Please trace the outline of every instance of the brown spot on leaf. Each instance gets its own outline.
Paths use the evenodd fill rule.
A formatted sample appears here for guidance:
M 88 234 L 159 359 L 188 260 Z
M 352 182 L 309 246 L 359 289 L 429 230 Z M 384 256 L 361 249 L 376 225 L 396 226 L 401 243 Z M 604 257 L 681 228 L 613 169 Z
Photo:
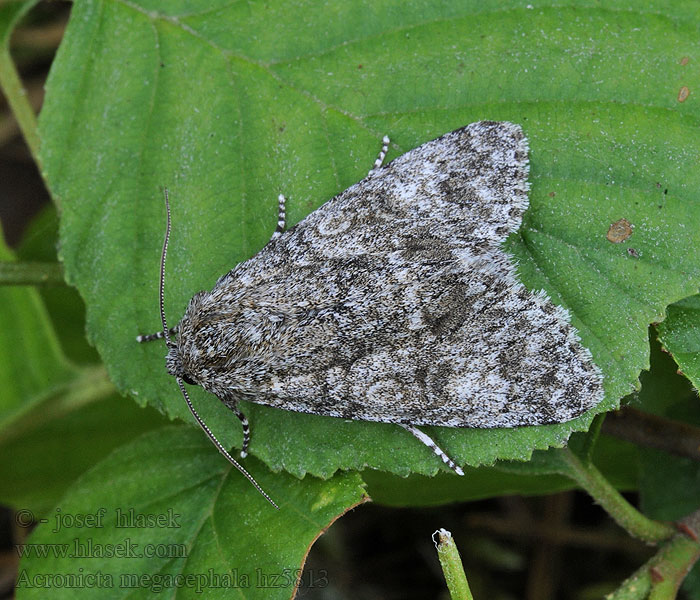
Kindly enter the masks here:
M 633 231 L 632 223 L 623 218 L 611 224 L 607 233 L 606 236 L 609 241 L 613 243 L 621 243 L 632 235 Z
M 686 86 L 682 86 L 679 91 L 678 94 L 678 101 L 680 102 L 684 102 L 688 97 L 690 92 L 688 87 Z
M 553 191 L 549 193 L 549 197 L 555 197 L 556 195 L 557 194 Z
M 689 57 L 687 56 L 685 56 L 681 58 L 679 62 L 680 65 L 683 66 L 687 65 L 689 61 Z

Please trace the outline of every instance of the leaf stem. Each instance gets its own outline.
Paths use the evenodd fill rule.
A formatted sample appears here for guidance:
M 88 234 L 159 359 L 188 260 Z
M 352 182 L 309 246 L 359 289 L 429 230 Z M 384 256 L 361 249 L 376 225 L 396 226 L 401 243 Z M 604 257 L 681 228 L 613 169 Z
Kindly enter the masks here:
M 433 537 L 442 569 L 450 595 L 451 600 L 473 600 L 458 550 L 450 532 L 444 529 L 440 529 L 434 532 Z
M 0 285 L 38 285 L 45 286 L 65 284 L 62 265 L 57 262 L 18 262 L 0 261 Z
M 667 539 L 674 535 L 675 531 L 672 526 L 650 519 L 642 514 L 621 495 L 593 464 L 583 462 L 572 452 L 568 449 L 562 449 L 560 456 L 565 467 L 563 473 L 573 479 L 593 497 L 610 515 L 613 519 L 631 535 L 649 543 L 656 543 Z
M 20 6 L 12 18 L 12 22 L 6 28 L 0 41 L 0 86 L 17 121 L 24 138 L 37 165 L 40 165 L 39 154 L 40 140 L 37 130 L 37 119 L 12 59 L 9 48 L 9 38 L 14 25 L 36 2 L 27 2 Z
M 697 533 L 700 529 L 700 509 L 679 522 L 679 531 L 646 563 L 634 573 L 614 592 L 607 596 L 607 600 L 673 600 L 676 596 L 678 590 L 688 572 L 700 557 L 700 543 L 697 537 Z

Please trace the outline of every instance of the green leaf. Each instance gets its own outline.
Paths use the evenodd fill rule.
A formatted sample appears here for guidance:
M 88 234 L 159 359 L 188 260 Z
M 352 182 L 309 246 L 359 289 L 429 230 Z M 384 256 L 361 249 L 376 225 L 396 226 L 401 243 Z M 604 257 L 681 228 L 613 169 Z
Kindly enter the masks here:
M 687 457 L 682 457 L 652 448 L 641 448 L 640 453 L 640 483 L 639 487 L 641 504 L 645 512 L 654 518 L 672 521 L 680 519 L 698 508 L 700 504 L 700 463 Z M 698 399 L 687 379 L 677 373 L 677 366 L 672 357 L 662 351 L 661 346 L 656 340 L 652 340 L 651 371 L 642 374 L 642 388 L 638 398 L 643 409 L 653 414 L 700 427 L 700 410 L 698 406 Z
M 699 13 L 680 2 L 631 10 L 628 3 L 573 2 L 564 7 L 529 8 L 519 2 L 395 3 L 390 2 L 250 5 L 205 2 L 175 3 L 117 3 L 96 0 L 77 3 L 50 77 L 40 124 L 43 164 L 53 196 L 62 203 L 61 252 L 68 280 L 79 289 L 87 304 L 87 328 L 118 388 L 174 417 L 189 418 L 184 404 L 163 365 L 164 345 L 135 346 L 134 336 L 160 328 L 157 307 L 158 265 L 165 220 L 160 185 L 170 188 L 174 227 L 166 281 L 166 315 L 173 326 L 196 290 L 211 288 L 218 277 L 262 248 L 275 227 L 277 193 L 286 193 L 291 224 L 366 174 L 386 132 L 394 140 L 390 159 L 442 133 L 480 119 L 509 119 L 522 125 L 531 142 L 531 204 L 521 229 L 506 245 L 518 262 L 522 280 L 532 291 L 542 288 L 569 310 L 582 339 L 605 374 L 606 399 L 598 408 L 567 424 L 511 430 L 435 430 L 430 433 L 457 461 L 479 466 L 500 459 L 527 460 L 533 450 L 564 445 L 572 431 L 586 430 L 595 414 L 617 406 L 619 399 L 637 387 L 639 370 L 648 367 L 647 324 L 663 319 L 666 305 L 697 292 L 700 281 L 700 230 L 689 225 L 700 220 L 700 172 L 690 167 L 700 160 L 695 94 L 700 85 Z M 338 469 L 371 467 L 399 474 L 434 474 L 440 464 L 430 452 L 394 426 L 343 421 L 246 405 L 253 428 L 252 452 L 271 468 L 328 477 Z M 225 445 L 240 444 L 240 424 L 216 398 L 197 392 L 193 400 Z M 630 238 L 615 244 L 606 238 L 610 225 L 624 218 L 633 226 Z M 691 90 L 688 100 L 678 94 L 682 85 Z
M 37 518 L 53 506 L 75 478 L 102 458 L 116 446 L 163 422 L 163 417 L 152 410 L 140 410 L 131 402 L 115 396 L 114 389 L 102 367 L 77 367 L 65 357 L 51 319 L 64 319 L 62 332 L 74 345 L 84 347 L 74 331 L 67 331 L 66 326 L 75 325 L 82 334 L 82 317 L 78 312 L 81 306 L 74 290 L 62 289 L 47 293 L 51 300 L 51 312 L 47 310 L 38 291 L 28 287 L 0 287 L 0 379 L 2 386 L 0 397 L 0 479 L 0 501 L 7 505 L 32 511 Z M 34 222 L 30 229 L 42 232 L 44 240 L 55 240 L 50 227 L 37 229 Z M 14 260 L 13 254 L 0 242 L 0 260 Z M 36 253 L 25 242 L 21 251 L 24 255 Z M 47 226 L 46 218 L 42 216 L 36 221 Z
M 69 491 L 47 520 L 30 536 L 18 575 L 18 599 L 45 598 L 48 587 L 33 587 L 52 574 L 100 574 L 105 586 L 52 587 L 51 598 L 95 597 L 96 591 L 100 598 L 153 597 L 153 593 L 163 593 L 165 598 L 199 598 L 204 588 L 207 598 L 292 598 L 296 579 L 311 544 L 342 513 L 366 499 L 359 474 L 340 474 L 326 481 L 308 477 L 301 482 L 289 475 L 271 473 L 256 460 L 246 466 L 281 507 L 278 512 L 226 462 L 211 453 L 208 441 L 190 427 L 168 427 L 154 431 L 120 448 L 84 475 Z M 102 555 L 110 548 L 130 548 L 131 556 Z M 67 556 L 54 556 L 50 545 L 67 545 Z M 92 525 L 75 522 L 79 515 L 94 515 Z M 48 557 L 38 558 L 39 548 L 50 548 Z M 138 515 L 154 515 L 150 521 L 139 521 Z M 75 550 L 84 552 L 82 557 L 76 557 Z
M 3 51 L 9 48 L 9 41 L 16 25 L 27 12 L 36 4 L 38 0 L 10 0 L 3 3 L 0 7 L 0 47 L 2 47 Z
M 696 389 L 700 389 L 700 295 L 696 295 L 680 301 L 668 307 L 668 312 L 666 320 L 658 326 L 659 339 L 663 345 L 671 354 L 683 373 L 693 384 Z
M 405 478 L 379 471 L 367 470 L 362 473 L 369 494 L 374 503 L 400 507 L 441 505 L 446 503 L 472 501 L 507 495 L 543 495 L 577 488 L 577 484 L 571 479 L 557 473 L 550 463 L 542 465 L 542 461 L 537 460 L 533 463 L 516 463 L 500 462 L 492 467 L 466 468 L 464 477 L 457 478 L 448 473 L 439 473 L 431 478 L 415 474 Z M 636 490 L 638 485 L 638 449 L 631 444 L 614 439 L 608 436 L 601 436 L 595 447 L 593 462 L 616 489 L 629 491 Z
M 0 431 L 7 430 L 9 424 L 48 395 L 64 388 L 76 375 L 77 371 L 64 356 L 40 297 L 36 290 L 25 287 L 0 287 L 0 379 L 2 386 L 0 397 Z M 12 261 L 15 257 L 0 238 L 0 260 Z
M 84 472 L 102 459 L 115 448 L 147 431 L 164 424 L 165 419 L 153 409 L 141 409 L 132 402 L 106 391 L 96 394 L 100 385 L 107 383 L 99 370 L 85 373 L 95 377 L 95 381 L 76 380 L 72 388 L 47 398 L 14 422 L 0 436 L 0 481 L 5 482 L 0 488 L 0 500 L 3 504 L 30 511 L 38 518 L 54 507 L 69 486 Z M 71 396 L 82 387 L 93 390 L 88 403 L 72 402 Z
M 40 287 L 38 291 L 45 305 L 62 348 L 68 358 L 72 361 L 82 364 L 88 363 L 93 364 L 99 362 L 99 357 L 93 347 L 89 345 L 85 338 L 85 304 L 76 289 L 66 285 L 56 286 Z M 56 249 L 58 241 L 58 217 L 55 207 L 47 204 L 29 224 L 16 251 L 18 259 L 25 261 L 39 261 L 49 263 L 57 261 Z

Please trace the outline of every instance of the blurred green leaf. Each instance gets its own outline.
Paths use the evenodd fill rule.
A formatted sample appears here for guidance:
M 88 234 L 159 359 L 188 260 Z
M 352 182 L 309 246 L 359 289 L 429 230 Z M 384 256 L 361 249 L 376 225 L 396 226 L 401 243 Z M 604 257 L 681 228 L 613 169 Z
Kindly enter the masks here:
M 640 452 L 640 497 L 643 510 L 654 518 L 665 520 L 677 520 L 700 507 L 700 463 L 688 458 L 684 458 L 651 448 L 642 448 Z M 642 374 L 642 386 L 639 396 L 639 404 L 641 408 L 656 415 L 666 417 L 700 427 L 700 403 L 687 379 L 677 373 L 677 366 L 672 357 L 663 351 L 657 340 L 652 339 L 651 370 Z
M 34 409 L 26 413 L 19 422 L 13 422 L 12 427 L 0 434 L 0 480 L 6 483 L 0 487 L 0 502 L 18 509 L 28 509 L 38 516 L 43 515 L 54 506 L 76 478 L 103 458 L 116 447 L 155 427 L 163 425 L 166 420 L 153 409 L 141 409 L 130 400 L 112 394 L 66 408 L 66 392 L 48 398 Z M 99 377 L 99 370 L 92 375 Z
M 368 493 L 374 502 L 391 506 L 426 506 L 478 500 L 506 495 L 541 495 L 577 488 L 576 483 L 570 478 L 555 474 L 550 465 L 544 466 L 538 463 L 500 462 L 492 467 L 466 468 L 464 478 L 457 478 L 448 473 L 438 473 L 434 478 L 415 474 L 405 478 L 379 471 L 365 470 L 362 474 Z M 619 490 L 636 490 L 638 485 L 638 449 L 631 444 L 602 435 L 595 447 L 593 461 L 609 481 Z
M 18 22 L 39 0 L 6 0 L 0 7 L 0 45 L 3 49 L 7 48 L 13 31 Z
M 76 376 L 77 371 L 64 356 L 53 330 L 50 319 L 36 290 L 25 287 L 0 287 L 0 379 L 2 386 L 0 397 L 0 431 L 25 411 L 30 409 L 48 395 L 64 388 Z M 0 260 L 12 261 L 15 257 L 0 238 Z
M 68 279 L 87 301 L 87 328 L 117 386 L 172 416 L 190 417 L 163 365 L 164 345 L 135 346 L 135 335 L 159 328 L 157 305 L 158 262 L 165 219 L 159 186 L 170 187 L 174 226 L 166 287 L 166 313 L 173 326 L 192 295 L 262 247 L 274 229 L 277 193 L 286 193 L 291 224 L 366 174 L 385 132 L 393 138 L 391 158 L 449 130 L 480 119 L 509 119 L 522 125 L 531 142 L 531 205 L 520 231 L 507 244 L 529 289 L 543 289 L 569 310 L 582 339 L 605 374 L 606 400 L 596 409 L 568 424 L 511 430 L 436 430 L 430 433 L 459 461 L 478 466 L 500 459 L 526 460 L 534 449 L 564 445 L 572 431 L 585 430 L 597 411 L 609 410 L 636 387 L 639 370 L 648 367 L 647 324 L 663 319 L 666 305 L 698 291 L 700 263 L 700 230 L 686 225 L 699 221 L 700 139 L 696 134 L 700 15 L 685 3 L 649 5 L 632 10 L 627 3 L 579 2 L 533 9 L 518 2 L 295 4 L 275 2 L 258 5 L 195 3 L 112 3 L 97 0 L 77 3 L 50 78 L 40 125 L 45 173 L 53 195 L 62 205 L 61 252 Z M 431 453 L 396 427 L 336 420 L 252 406 L 246 408 L 253 426 L 252 452 L 271 468 L 328 477 L 338 469 L 372 467 L 400 474 L 433 474 L 440 466 Z M 238 421 L 214 398 L 199 392 L 194 399 L 209 424 L 230 445 L 241 443 Z M 611 224 L 623 218 L 632 223 L 632 236 L 618 244 L 605 238 Z M 682 85 L 691 90 L 688 100 L 678 100 Z
M 684 299 L 668 307 L 668 312 L 666 320 L 658 326 L 659 339 L 663 345 L 673 356 L 683 374 L 691 381 L 696 389 L 700 389 L 700 294 Z
M 674 350 L 684 346 L 684 341 L 692 337 L 692 326 L 688 319 L 689 313 L 683 307 L 694 303 L 692 298 L 669 307 L 667 321 L 657 326 L 660 342 L 673 353 L 673 357 L 664 351 L 651 330 L 651 369 L 641 375 L 642 386 L 636 404 L 645 411 L 700 427 L 700 405 L 689 381 L 677 372 L 678 366 L 674 360 L 683 365 L 689 364 L 685 354 Z M 640 504 L 646 515 L 659 520 L 675 521 L 697 509 L 700 504 L 700 463 L 653 448 L 640 448 L 638 453 L 640 471 L 639 484 Z M 685 580 L 683 588 L 689 598 L 697 597 L 700 592 L 700 567 L 696 564 Z
M 164 597 L 199 598 L 205 589 L 207 598 L 293 598 L 294 585 L 311 544 L 339 515 L 366 499 L 359 474 L 340 474 L 326 481 L 308 477 L 301 481 L 287 474 L 273 474 L 256 460 L 245 465 L 280 506 L 277 512 L 233 467 L 210 452 L 210 443 L 196 431 L 184 426 L 162 428 L 121 447 L 88 472 L 71 488 L 45 524 L 39 526 L 31 536 L 18 572 L 18 599 L 46 598 L 47 587 L 30 587 L 45 574 L 99 574 L 102 581 L 110 580 L 113 584 L 50 589 L 51 598 L 147 598 L 163 592 Z M 57 523 L 68 524 L 75 515 L 100 515 L 104 515 L 98 525 L 65 527 L 57 531 Z M 67 555 L 38 558 L 31 553 L 50 544 L 67 546 Z M 129 528 L 128 514 L 163 515 L 163 521 L 145 525 L 134 518 Z M 131 548 L 130 555 L 100 555 L 100 549 L 109 548 Z
M 99 357 L 94 347 L 89 344 L 85 337 L 85 305 L 77 290 L 69 286 L 60 286 L 40 287 L 38 291 L 49 314 L 62 348 L 70 360 L 79 363 L 99 363 Z M 58 227 L 58 217 L 55 207 L 48 205 L 39 212 L 29 224 L 16 251 L 19 260 L 50 262 L 57 261 Z
M 78 355 L 87 356 L 82 325 L 84 318 L 80 311 L 83 306 L 75 290 L 64 288 L 47 291 L 50 309 L 46 309 L 39 291 L 28 287 L 0 287 L 0 379 L 3 391 L 0 395 L 0 488 L 0 502 L 18 508 L 31 510 L 37 517 L 52 507 L 76 477 L 100 460 L 115 447 L 165 421 L 156 411 L 139 409 L 132 401 L 117 396 L 102 367 L 76 367 L 65 356 L 53 326 L 54 322 L 64 320 L 58 328 Z M 28 236 L 35 241 L 25 241 L 19 252 L 24 258 L 49 259 L 56 239 L 54 215 L 42 215 L 30 226 Z M 0 260 L 14 260 L 12 252 L 1 243 Z M 44 244 L 48 257 L 36 246 Z

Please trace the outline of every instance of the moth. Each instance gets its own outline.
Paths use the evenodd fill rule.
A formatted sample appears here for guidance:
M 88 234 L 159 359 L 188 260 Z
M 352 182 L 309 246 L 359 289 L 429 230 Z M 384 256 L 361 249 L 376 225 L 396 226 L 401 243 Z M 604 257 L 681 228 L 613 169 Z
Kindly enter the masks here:
M 528 204 L 528 142 L 521 128 L 514 123 L 483 121 L 467 125 L 422 145 L 383 165 L 389 138 L 368 176 L 332 199 L 285 232 L 285 198 L 280 194 L 278 225 L 269 243 L 257 254 L 221 277 L 211 291 L 195 294 L 178 325 L 169 331 L 163 311 L 164 268 L 170 229 L 170 211 L 166 191 L 167 229 L 161 260 L 160 304 L 163 332 L 138 338 L 140 342 L 165 337 L 168 350 L 166 364 L 198 422 L 222 454 L 274 503 L 201 420 L 187 394 L 185 384 L 198 385 L 217 396 L 241 421 L 244 435 L 241 456 L 246 457 L 250 439 L 249 423 L 239 407 L 240 400 L 317 415 L 396 424 L 411 433 L 459 475 L 464 471 L 418 426 L 422 425 L 481 428 L 516 427 L 569 421 L 597 404 L 603 398 L 602 375 L 578 337 L 566 309 L 554 304 L 544 292 L 529 292 L 517 279 L 514 263 L 501 246 L 508 235 L 518 229 Z

